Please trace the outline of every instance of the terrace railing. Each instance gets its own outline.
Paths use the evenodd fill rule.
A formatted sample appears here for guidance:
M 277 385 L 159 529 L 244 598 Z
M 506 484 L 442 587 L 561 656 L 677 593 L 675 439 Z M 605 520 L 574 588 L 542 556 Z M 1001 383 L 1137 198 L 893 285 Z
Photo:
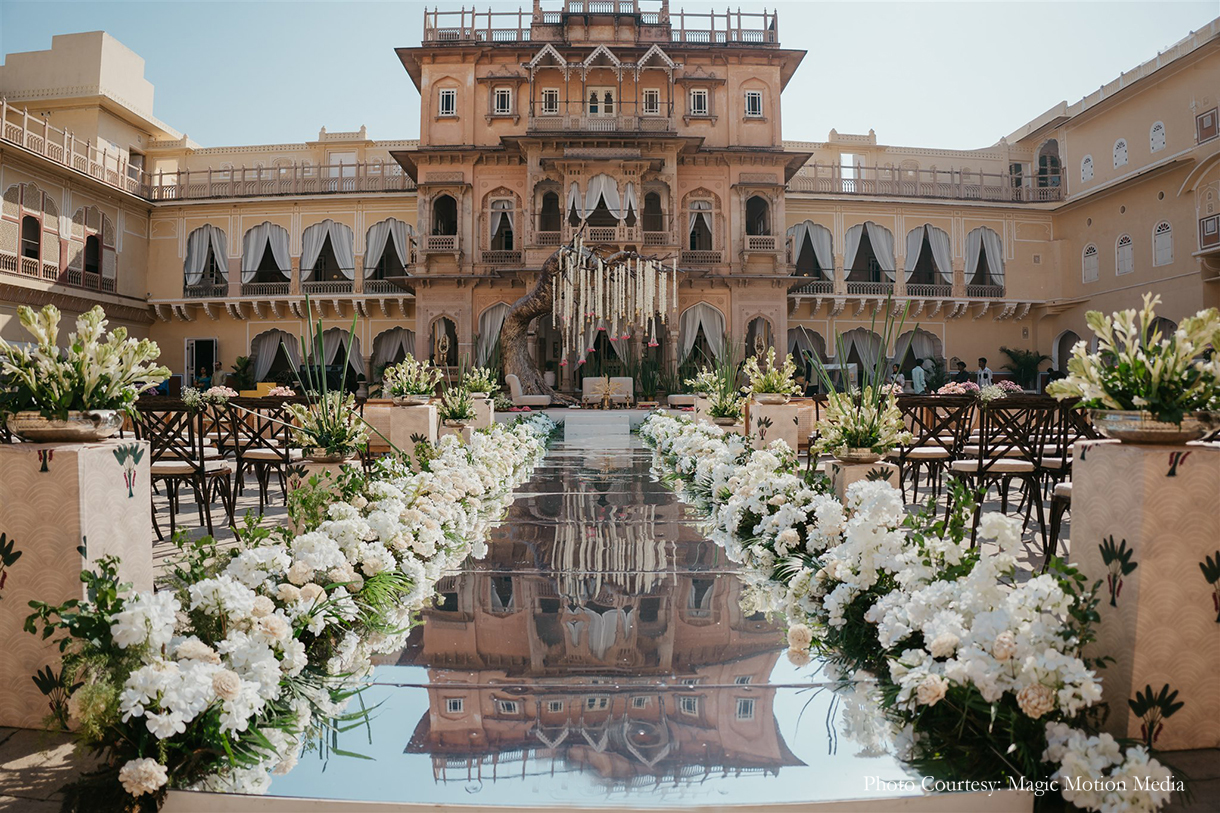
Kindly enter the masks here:
M 1062 187 L 1058 185 L 1037 186 L 1041 179 L 1007 173 L 993 173 L 945 169 L 906 169 L 899 167 L 853 166 L 846 167 L 835 164 L 808 163 L 788 182 L 787 189 L 792 192 L 900 197 L 920 197 L 1009 202 L 1038 202 L 1062 200 Z

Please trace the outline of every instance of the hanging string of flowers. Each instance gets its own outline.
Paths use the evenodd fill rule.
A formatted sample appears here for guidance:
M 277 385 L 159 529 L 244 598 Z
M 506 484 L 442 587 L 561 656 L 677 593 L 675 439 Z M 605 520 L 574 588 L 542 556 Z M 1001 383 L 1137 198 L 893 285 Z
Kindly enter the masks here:
M 561 248 L 559 277 L 555 284 L 552 323 L 561 332 L 564 357 L 560 365 L 566 365 L 568 356 L 574 351 L 592 351 L 587 338 L 593 328 L 607 330 L 612 341 L 629 340 L 634 331 L 642 331 L 650 347 L 657 346 L 658 318 L 661 325 L 666 324 L 668 311 L 677 307 L 678 271 L 676 258 L 666 265 L 663 259 L 622 252 L 606 260 L 585 247 L 583 237 L 578 235 L 572 244 Z

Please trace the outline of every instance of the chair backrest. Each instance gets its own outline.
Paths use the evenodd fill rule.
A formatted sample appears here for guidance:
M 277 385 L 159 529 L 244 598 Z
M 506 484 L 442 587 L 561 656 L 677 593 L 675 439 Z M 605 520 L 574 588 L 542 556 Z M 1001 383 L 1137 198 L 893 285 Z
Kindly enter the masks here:
M 912 449 L 923 447 L 938 447 L 948 452 L 951 457 L 956 458 L 967 441 L 975 419 L 976 399 L 968 396 L 957 397 L 951 396 L 905 395 L 898 398 L 898 407 L 913 438 L 911 444 L 899 448 L 900 459 L 906 459 Z
M 979 407 L 979 438 L 978 471 L 985 474 L 1001 459 L 1014 459 L 1025 460 L 1037 467 L 1041 465 L 1045 447 L 1059 426 L 1060 407 L 1058 403 L 1048 398 L 1036 396 L 1012 395 Z
M 139 404 L 134 423 L 137 438 L 148 441 L 150 448 L 150 465 L 160 462 L 187 463 L 200 470 L 204 469 L 204 412 L 192 410 L 181 401 L 159 398 L 156 406 Z
M 514 399 L 522 397 L 522 389 L 519 377 L 514 374 L 507 374 L 505 379 L 510 391 L 510 397 Z
M 611 391 L 613 395 L 622 396 L 633 396 L 635 390 L 633 377 L 622 376 L 624 377 L 613 377 L 610 379 Z
M 606 386 L 605 380 L 601 377 L 584 377 L 582 380 L 582 394 L 586 397 L 600 397 L 605 394 Z
M 227 405 L 233 447 L 239 462 L 248 451 L 259 450 L 273 451 L 285 461 L 290 459 L 289 443 L 292 417 L 286 408 L 284 399 L 236 398 L 230 400 Z

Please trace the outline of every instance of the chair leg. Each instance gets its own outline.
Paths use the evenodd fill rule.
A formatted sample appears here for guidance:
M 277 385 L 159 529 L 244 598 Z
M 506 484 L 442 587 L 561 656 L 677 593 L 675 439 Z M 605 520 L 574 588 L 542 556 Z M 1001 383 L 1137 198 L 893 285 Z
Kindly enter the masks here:
M 1047 545 L 1047 538 L 1048 530 L 1045 516 L 1043 503 L 1040 490 L 1038 490 L 1036 482 L 1031 482 L 1029 485 L 1037 513 L 1039 525 L 1039 530 L 1042 536 L 1043 546 Z
M 162 541 L 165 539 L 157 521 L 157 512 L 156 501 L 152 498 L 150 493 L 151 509 L 150 511 L 154 530 L 158 541 Z

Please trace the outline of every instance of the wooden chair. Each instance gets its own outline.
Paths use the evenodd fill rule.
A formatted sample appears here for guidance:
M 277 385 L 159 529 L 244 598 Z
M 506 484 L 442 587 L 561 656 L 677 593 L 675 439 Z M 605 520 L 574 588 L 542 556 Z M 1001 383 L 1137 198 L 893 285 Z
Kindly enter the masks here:
M 1071 509 L 1072 484 L 1070 480 L 1055 485 L 1052 494 L 1050 508 L 1050 528 L 1043 552 L 1044 556 L 1043 571 L 1048 566 L 1051 558 L 1057 555 L 1058 542 L 1062 527 L 1063 515 Z
M 259 490 L 259 512 L 265 509 L 270 478 L 273 473 L 278 479 L 283 497 L 286 501 L 286 471 L 303 458 L 301 450 L 290 448 L 291 416 L 286 407 L 286 399 L 238 398 L 230 400 L 227 406 L 235 457 L 235 485 L 237 493 L 242 493 L 246 471 L 253 470 Z
M 921 468 L 925 469 L 935 496 L 939 496 L 943 473 L 950 463 L 959 458 L 969 436 L 975 417 L 976 402 L 975 398 L 919 395 L 899 396 L 898 406 L 906 426 L 913 436 L 912 442 L 891 452 L 888 457 L 899 466 L 900 484 L 904 501 L 906 501 L 906 476 L 911 473 L 913 493 L 918 500 L 919 474 Z
M 1032 396 L 1013 395 L 978 408 L 978 443 L 973 457 L 964 457 L 951 462 L 948 469 L 975 493 L 977 502 L 972 523 L 972 541 L 976 536 L 983 502 L 991 486 L 998 485 L 1001 490 L 1001 510 L 1007 514 L 1007 494 L 1010 481 L 1021 481 L 1026 496 L 1036 508 L 1040 531 L 1045 539 L 1047 530 L 1040 484 L 1041 461 L 1048 434 L 1055 428 L 1059 407 L 1053 400 Z M 946 517 L 951 512 L 953 501 L 951 497 L 947 504 Z
M 155 407 L 140 404 L 135 421 L 136 436 L 149 442 L 151 484 L 165 483 L 170 513 L 170 536 L 175 533 L 180 490 L 183 485 L 190 486 L 195 496 L 201 525 L 205 525 L 209 534 L 214 534 L 211 507 L 213 496 L 219 496 L 229 522 L 233 525 L 235 508 L 231 476 L 234 468 L 228 461 L 210 456 L 210 447 L 205 442 L 205 418 L 202 411 L 193 411 L 181 402 L 165 399 L 158 402 Z M 164 538 L 157 520 L 154 503 L 153 518 L 154 528 L 159 540 Z

